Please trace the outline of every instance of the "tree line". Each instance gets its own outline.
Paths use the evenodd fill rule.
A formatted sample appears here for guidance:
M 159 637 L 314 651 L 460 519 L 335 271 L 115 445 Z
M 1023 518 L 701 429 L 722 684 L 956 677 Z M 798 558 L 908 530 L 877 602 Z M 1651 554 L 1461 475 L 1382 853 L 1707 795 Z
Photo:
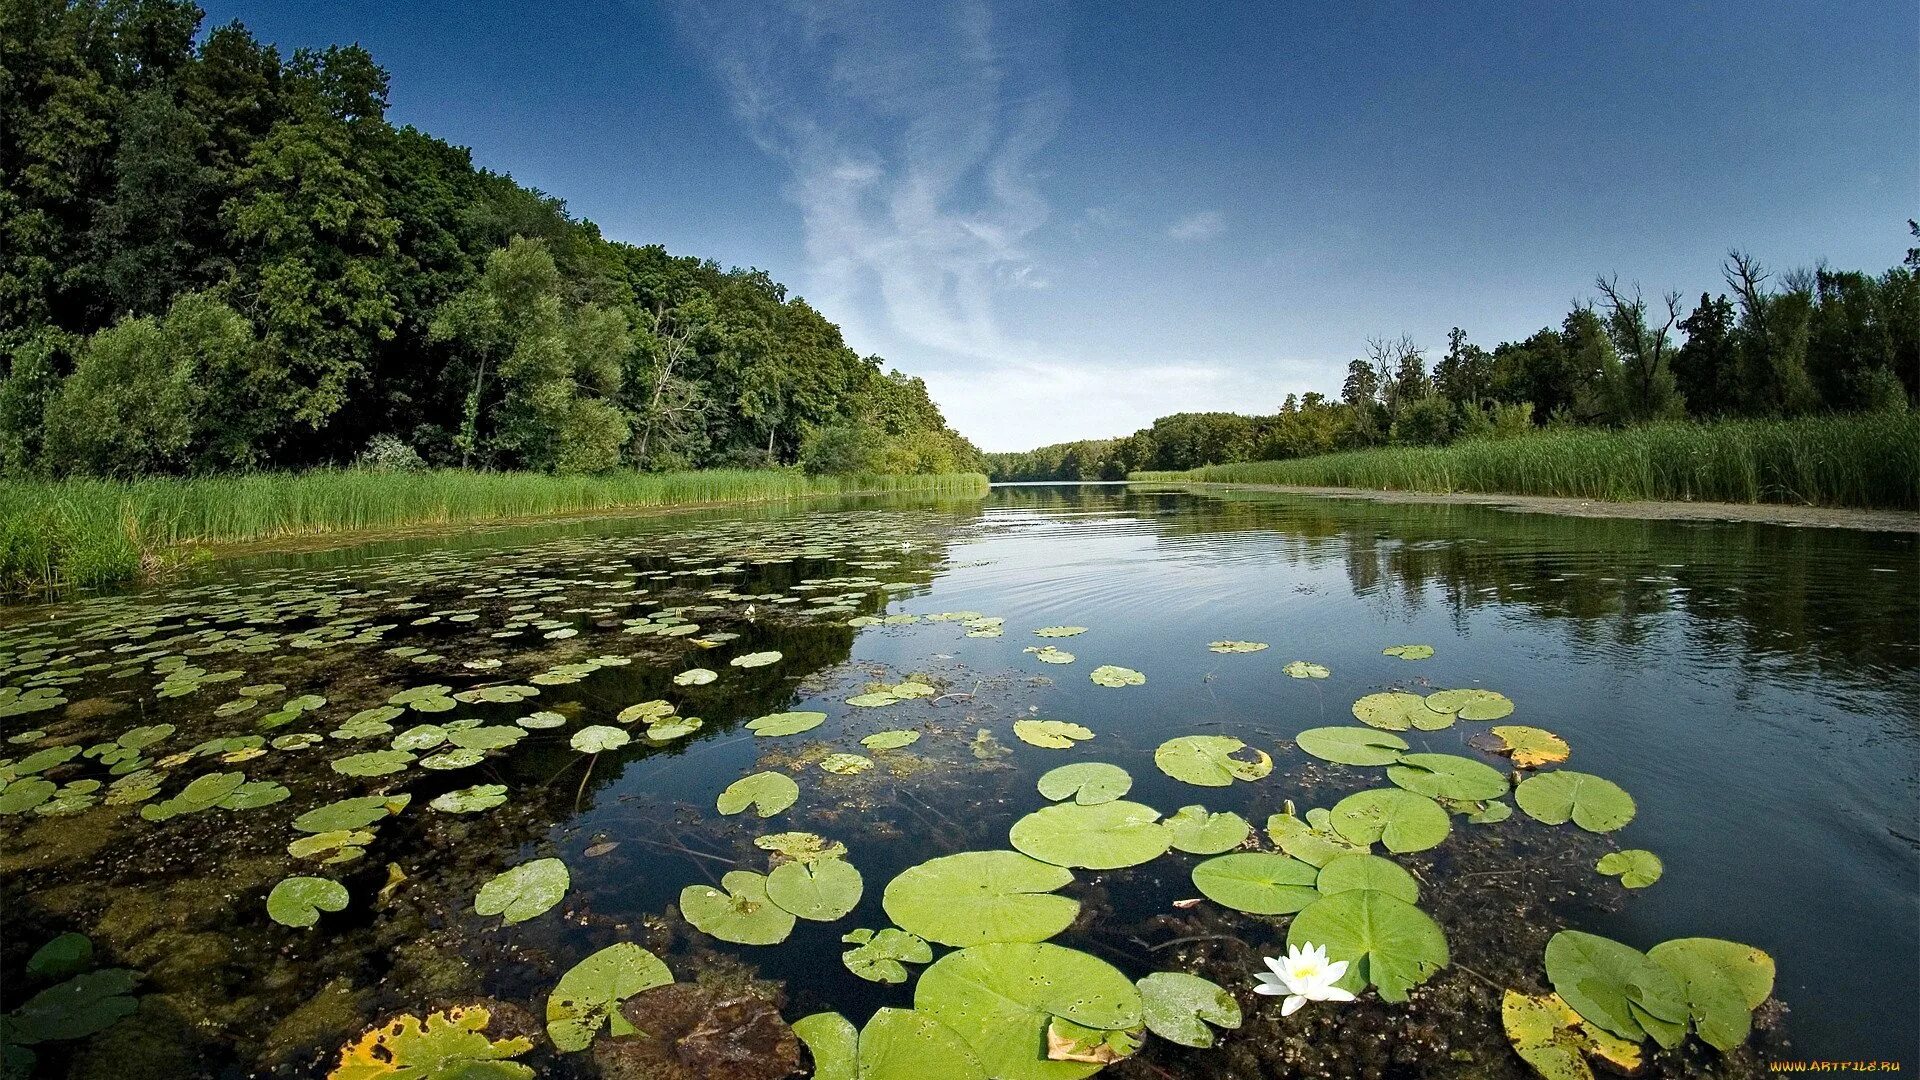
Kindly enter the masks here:
M 0 0 L 0 476 L 129 475 L 360 464 L 584 471 L 804 464 L 813 471 L 947 472 L 978 467 L 977 451 L 948 427 L 923 384 L 849 348 L 838 327 L 765 273 L 609 240 L 550 196 L 473 165 L 469 151 L 386 119 L 389 75 L 358 45 L 281 53 L 236 22 L 201 33 L 204 12 L 185 0 Z
M 992 480 L 1119 479 L 1136 470 L 1180 470 L 1227 462 L 1285 459 L 1387 445 L 1443 445 L 1460 439 L 1510 437 L 1548 426 L 1623 426 L 1662 420 L 1801 416 L 1815 413 L 1906 410 L 1920 403 L 1920 245 L 1900 265 L 1878 274 L 1819 267 L 1774 275 L 1745 252 L 1732 251 L 1721 269 L 1725 292 L 1704 292 L 1689 311 L 1677 291 L 1654 300 L 1608 276 L 1596 280 L 1594 298 L 1576 302 L 1559 324 L 1486 350 L 1456 326 L 1437 360 L 1409 336 L 1370 339 L 1363 356 L 1350 362 L 1338 394 L 1289 394 L 1275 414 L 1185 413 L 1166 416 L 1126 437 L 1060 443 L 1025 452 L 985 454 Z M 1907 223 L 1918 245 L 1920 224 Z

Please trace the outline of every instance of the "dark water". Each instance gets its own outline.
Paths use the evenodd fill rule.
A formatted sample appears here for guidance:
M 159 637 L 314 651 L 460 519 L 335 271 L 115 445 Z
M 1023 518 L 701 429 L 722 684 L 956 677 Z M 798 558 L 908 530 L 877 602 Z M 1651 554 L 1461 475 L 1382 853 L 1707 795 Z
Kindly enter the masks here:
M 1290 799 L 1304 810 L 1381 783 L 1380 770 L 1324 765 L 1291 745 L 1300 729 L 1349 722 L 1354 699 L 1387 688 L 1490 687 L 1513 698 L 1513 718 L 1564 736 L 1575 768 L 1615 780 L 1638 801 L 1635 821 L 1605 838 L 1525 819 L 1456 827 L 1443 846 L 1401 859 L 1425 880 L 1423 904 L 1448 932 L 1454 961 L 1409 1007 L 1368 1002 L 1318 1014 L 1309 1046 L 1246 988 L 1286 923 L 1214 908 L 1174 909 L 1197 857 L 1174 853 L 1130 870 L 1076 873 L 1083 918 L 1056 941 L 1101 956 L 1134 978 L 1156 969 L 1196 971 L 1240 992 L 1250 1023 L 1212 1051 L 1155 1043 L 1112 1075 L 1526 1075 L 1500 1038 L 1497 987 L 1544 990 L 1541 947 L 1554 930 L 1580 928 L 1644 948 L 1673 937 L 1721 937 L 1764 948 L 1779 964 L 1774 1005 L 1728 1075 L 1771 1058 L 1915 1061 L 1920 929 L 1920 587 L 1914 536 L 1745 525 L 1571 519 L 1459 507 L 1047 485 L 996 489 L 982 502 L 861 501 L 485 531 L 252 561 L 169 588 L 0 612 L 0 686 L 52 681 L 69 704 L 0 720 L 0 734 L 46 733 L 5 753 L 108 740 L 139 723 L 179 727 L 154 756 L 252 730 L 265 709 L 216 717 L 240 685 L 276 682 L 329 703 L 264 736 L 326 731 L 406 686 L 511 684 L 592 657 L 626 658 L 520 704 L 475 703 L 393 722 L 511 721 L 537 708 L 568 717 L 467 770 L 338 776 L 326 762 L 388 740 L 333 741 L 227 764 L 205 757 L 171 766 L 162 799 L 200 773 L 232 768 L 292 789 L 284 803 L 146 822 L 132 805 L 0 817 L 6 1009 L 43 986 L 22 973 L 28 954 L 59 931 L 89 933 L 102 959 L 143 973 L 138 1014 L 84 1041 L 41 1044 L 43 1075 L 322 1075 L 343 1042 L 391 1014 L 483 1000 L 540 1012 L 557 975 L 594 950 L 627 939 L 659 952 L 682 981 L 776 982 L 785 1017 L 911 1005 L 913 988 L 861 981 L 837 962 L 846 929 L 888 926 L 880 891 L 897 872 L 938 854 L 1007 846 L 1007 827 L 1044 803 L 1032 785 L 1044 770 L 1078 759 L 1121 764 L 1136 780 L 1128 798 L 1168 811 L 1196 802 L 1261 823 Z M 765 948 L 718 943 L 670 915 L 683 887 L 767 863 L 754 835 L 805 829 L 845 843 L 867 886 L 856 911 Z M 345 796 L 406 790 L 415 798 L 351 864 L 321 868 L 286 854 L 294 815 Z M 1186 734 L 1234 734 L 1275 757 L 1270 778 L 1225 789 L 1192 788 L 1155 769 L 1153 747 Z M 470 912 L 476 888 L 506 867 L 539 855 L 565 859 L 573 886 L 555 911 L 505 929 Z M 692 737 L 582 757 L 567 733 L 657 697 L 706 722 Z M 338 877 L 354 902 L 308 931 L 269 922 L 263 896 L 283 875 Z M 736 778 L 769 767 L 797 776 L 801 802 L 768 821 L 715 814 L 713 796 Z M 1591 869 L 1612 848 L 1649 848 L 1665 860 L 1662 880 L 1632 893 Z M 1067 751 L 1022 745 L 1010 723 L 1031 715 L 1079 722 L 1098 734 Z M 849 627 L 860 616 L 949 611 L 1004 618 L 1003 636 L 971 636 L 960 621 Z M 430 811 L 433 796 L 475 783 L 505 783 L 510 801 L 478 815 Z M 827 723 L 796 737 L 754 738 L 743 721 L 789 708 L 826 711 Z M 238 678 L 165 700 L 154 692 L 167 657 Z M 849 708 L 846 697 L 915 674 L 939 694 L 878 709 Z M 677 639 L 620 632 L 651 606 L 682 607 L 699 632 Z M 1069 666 L 1035 662 L 1033 628 L 1080 624 Z M 1466 743 L 1484 724 L 1404 734 L 1416 749 L 1484 757 Z M 1723 1068 L 1698 1045 L 1654 1061 L 1663 1076 Z M 843 778 L 814 767 L 826 749 L 868 754 L 876 768 Z M 860 736 L 901 727 L 923 732 L 905 751 L 865 752 Z M 1086 678 L 1101 663 L 1140 670 L 1146 685 L 1110 689 Z M 591 1074 L 589 1054 L 526 1058 L 551 1075 Z M 767 649 L 784 655 L 769 667 L 735 669 L 725 659 Z M 706 686 L 676 686 L 670 677 L 698 665 L 720 673 Z M 1219 656 L 1208 641 L 1268 642 L 1265 652 Z M 1430 643 L 1433 659 L 1405 663 L 1381 648 Z M 983 728 L 1011 753 L 982 759 L 970 747 Z M 1292 659 L 1327 666 L 1323 681 L 1282 675 Z M 50 778 L 112 777 L 78 758 Z M 521 604 L 547 621 L 505 639 Z M 435 612 L 473 612 L 475 621 L 412 623 Z M 380 899 L 392 863 L 407 879 Z

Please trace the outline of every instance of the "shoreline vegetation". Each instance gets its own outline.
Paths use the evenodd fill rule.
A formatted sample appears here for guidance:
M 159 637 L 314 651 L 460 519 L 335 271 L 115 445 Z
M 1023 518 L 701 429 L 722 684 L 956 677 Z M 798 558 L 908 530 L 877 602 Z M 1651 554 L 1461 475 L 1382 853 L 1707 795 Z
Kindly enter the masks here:
M 988 482 L 982 473 L 809 475 L 797 469 L 723 470 L 585 475 L 447 470 L 383 471 L 357 469 L 130 480 L 81 479 L 0 483 L 0 599 L 62 588 L 110 586 L 162 574 L 200 546 L 435 524 L 466 524 L 589 513 L 864 494 L 912 493 L 971 496 L 984 495 Z
M 1420 492 L 1564 497 L 1605 501 L 1719 502 L 1920 511 L 1920 413 L 1888 412 L 1798 419 L 1658 423 L 1617 430 L 1587 429 L 1552 430 L 1508 438 L 1471 439 L 1440 447 L 1396 446 L 1279 460 L 1244 461 L 1183 470 L 1133 471 L 1128 480 Z

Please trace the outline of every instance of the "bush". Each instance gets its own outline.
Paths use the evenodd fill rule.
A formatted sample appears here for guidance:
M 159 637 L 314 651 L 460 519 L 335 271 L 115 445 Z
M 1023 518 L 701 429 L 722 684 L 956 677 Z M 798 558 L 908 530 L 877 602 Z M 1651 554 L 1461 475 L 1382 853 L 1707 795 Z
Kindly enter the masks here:
M 413 471 L 426 468 L 426 462 L 414 448 L 393 435 L 384 433 L 374 436 L 352 462 L 355 469 L 384 472 Z
M 864 474 L 884 471 L 885 439 L 876 429 L 862 424 L 844 424 L 821 428 L 809 434 L 802 444 L 799 456 L 800 466 L 809 475 L 846 474 Z

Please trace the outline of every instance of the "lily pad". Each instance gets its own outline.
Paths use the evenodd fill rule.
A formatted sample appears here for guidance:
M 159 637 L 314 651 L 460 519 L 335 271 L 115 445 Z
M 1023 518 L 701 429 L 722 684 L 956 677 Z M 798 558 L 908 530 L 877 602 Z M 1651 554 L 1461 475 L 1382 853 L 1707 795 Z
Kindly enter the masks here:
M 655 699 L 626 706 L 616 716 L 616 720 L 621 723 L 632 723 L 638 721 L 650 723 L 671 715 L 675 712 L 675 707 L 670 703 L 661 699 Z
M 1159 824 L 1159 812 L 1142 804 L 1122 800 L 1090 805 L 1063 803 L 1045 807 L 1018 820 L 1010 830 L 1011 845 L 1027 855 L 1059 866 L 1095 869 L 1115 869 L 1144 863 L 1166 852 L 1171 842 L 1171 834 Z
M 416 760 L 414 754 L 404 750 L 390 749 L 353 755 L 333 760 L 330 764 L 333 771 L 350 776 L 373 776 L 386 775 L 403 771 Z
M 908 730 L 888 730 L 869 735 L 860 740 L 861 744 L 871 750 L 881 751 L 903 748 L 918 741 L 921 736 L 920 732 Z
M 510 1060 L 532 1049 L 532 1041 L 524 1036 L 490 1041 L 484 1032 L 492 1017 L 483 1006 L 473 1005 L 430 1014 L 423 1020 L 406 1014 L 368 1031 L 341 1051 L 341 1058 L 327 1080 L 386 1080 L 390 1078 L 418 1078 L 422 1080 L 534 1080 L 534 1069 Z
M 1208 813 L 1202 805 L 1190 805 L 1181 808 L 1162 822 L 1169 832 L 1172 848 L 1193 854 L 1214 855 L 1233 850 L 1243 843 L 1251 831 L 1251 825 L 1238 814 L 1231 812 Z
M 865 708 L 882 707 L 898 703 L 902 699 L 891 692 L 875 691 L 852 696 L 845 700 L 848 705 Z
M 1680 981 L 1694 1027 L 1703 1040 L 1726 1053 L 1744 1044 L 1751 1030 L 1751 1012 L 1771 995 L 1775 971 L 1772 958 L 1762 951 L 1736 942 L 1705 938 L 1690 938 L 1667 941 L 1648 949 L 1648 957 L 1673 974 Z
M 735 657 L 729 661 L 730 665 L 743 668 L 755 668 L 770 665 L 782 659 L 782 653 L 778 651 L 762 651 Z
M 1450 832 L 1451 825 L 1446 811 L 1430 798 L 1397 788 L 1367 790 L 1347 797 L 1332 807 L 1330 822 L 1335 831 L 1354 844 L 1382 843 L 1390 852 L 1403 853 L 1425 850 L 1441 843 Z
M 1308 810 L 1304 819 L 1288 812 L 1269 816 L 1266 827 L 1269 837 L 1287 854 L 1315 866 L 1323 866 L 1334 858 L 1347 854 L 1363 854 L 1370 851 L 1371 844 L 1356 844 L 1334 830 L 1331 823 L 1331 813 L 1322 807 Z
M 872 768 L 873 763 L 870 759 L 860 755 L 848 753 L 832 753 L 821 759 L 818 764 L 822 770 L 838 775 L 856 775 Z
M 1424 698 L 1417 694 L 1395 691 L 1367 695 L 1355 701 L 1351 708 L 1353 715 L 1364 724 L 1377 729 L 1390 731 L 1421 730 L 1440 730 L 1451 726 L 1455 720 L 1454 714 L 1437 712 L 1427 708 Z
M 714 937 L 739 944 L 770 945 L 784 941 L 792 931 L 797 917 L 769 899 L 766 876 L 748 871 L 734 870 L 723 875 L 720 888 L 703 885 L 687 886 L 680 894 L 680 913 L 696 928 Z
M 876 1011 L 859 1036 L 856 1071 L 845 1075 L 850 1079 L 857 1074 L 858 1080 L 917 1080 L 936 1075 L 943 1080 L 986 1080 L 988 1074 L 972 1050 L 955 1031 L 935 1017 L 917 1009 L 882 1008 Z M 815 1080 L 833 1080 L 823 1072 L 816 1072 Z
M 1069 798 L 1082 805 L 1094 805 L 1114 801 L 1125 795 L 1132 787 L 1132 776 L 1118 766 L 1101 762 L 1076 762 L 1050 770 L 1039 778 L 1038 789 L 1043 796 L 1055 802 Z
M 1640 1044 L 1623 1040 L 1583 1020 L 1556 993 L 1534 998 L 1510 989 L 1503 993 L 1502 1016 L 1504 1029 L 1517 1054 L 1545 1080 L 1593 1080 L 1594 1075 L 1586 1060 L 1589 1056 L 1603 1058 L 1624 1074 L 1638 1071 L 1642 1063 Z
M 903 871 L 885 887 L 882 906 L 894 924 L 922 938 L 950 946 L 966 946 L 994 942 L 1039 942 L 1061 933 L 1078 917 L 1079 901 L 1053 893 L 1074 880 L 1070 871 L 1014 851 L 969 851 L 928 861 Z
M 1530 776 L 1514 790 L 1514 802 L 1528 815 L 1546 824 L 1557 825 L 1571 820 L 1582 829 L 1598 833 L 1615 831 L 1629 823 L 1635 815 L 1636 806 L 1630 795 L 1613 782 L 1594 775 L 1566 770 L 1558 770 Z M 1569 1004 L 1579 1005 L 1569 997 Z
M 770 817 L 791 807 L 799 797 L 799 785 L 790 777 L 780 772 L 762 771 L 737 780 L 726 788 L 718 797 L 716 807 L 721 814 L 731 816 L 752 807 L 760 818 Z
M 1643 849 L 1629 849 L 1606 853 L 1596 863 L 1596 870 L 1603 875 L 1619 877 L 1623 886 L 1632 889 L 1644 888 L 1654 883 L 1663 875 L 1663 864 L 1656 854 Z
M 565 862 L 556 858 L 542 858 L 518 865 L 491 879 L 480 888 L 476 896 L 475 912 L 483 916 L 502 915 L 506 923 L 518 923 L 538 916 L 555 906 L 570 887 L 570 875 Z
M 801 831 L 790 831 L 759 836 L 754 839 L 755 846 L 775 853 L 785 860 L 807 862 L 844 857 L 847 850 L 845 845 L 837 841 L 830 841 L 816 833 Z
M 1439 926 L 1416 906 L 1371 888 L 1335 893 L 1318 900 L 1296 915 L 1288 929 L 1288 946 L 1322 945 L 1332 961 L 1348 960 L 1349 968 L 1336 985 L 1357 993 L 1370 982 L 1386 1002 L 1404 1002 L 1411 988 L 1420 984 L 1449 962 L 1448 944 Z
M 1209 1025 L 1236 1030 L 1242 1023 L 1241 1009 L 1232 994 L 1209 980 L 1181 972 L 1154 972 L 1137 981 L 1135 985 L 1141 996 L 1145 1024 L 1155 1035 L 1181 1045 L 1202 1048 L 1213 1045 L 1214 1035 Z
M 82 934 L 70 932 L 58 935 L 40 947 L 29 959 L 26 966 L 28 973 L 40 978 L 63 978 L 77 973 L 88 965 L 94 952 L 91 940 Z
M 1411 644 L 1409 645 L 1399 645 L 1387 647 L 1382 650 L 1383 655 L 1399 657 L 1404 660 L 1421 660 L 1430 658 L 1435 654 L 1432 646 L 1421 644 Z
M 1022 741 L 1041 748 L 1064 749 L 1073 746 L 1076 741 L 1085 741 L 1094 738 L 1094 732 L 1080 724 L 1056 720 L 1025 719 L 1013 722 L 1013 733 Z
M 915 988 L 915 1008 L 942 1021 L 971 1047 L 988 1074 L 1000 1080 L 1071 1080 L 1099 1071 L 1099 1063 L 1048 1061 L 1041 1054 L 1049 1028 L 1057 1018 L 1098 1031 L 1124 1031 L 1142 1027 L 1144 1020 L 1141 994 L 1116 968 L 1091 955 L 1048 943 L 992 943 L 965 948 L 942 957 L 922 974 Z
M 1223 654 L 1238 654 L 1251 653 L 1268 650 L 1269 646 L 1265 643 L 1249 641 L 1228 640 L 1211 642 L 1208 647 L 1211 652 Z
M 1086 632 L 1087 627 L 1079 626 L 1052 626 L 1039 628 L 1034 631 L 1035 635 L 1044 638 L 1060 638 L 1071 637 Z
M 897 928 L 888 927 L 880 930 L 856 929 L 843 936 L 842 941 L 858 946 L 842 954 L 843 963 L 853 974 L 869 981 L 898 985 L 910 976 L 905 964 L 926 964 L 932 961 L 932 949 L 924 939 Z
M 1042 647 L 1030 647 L 1022 651 L 1033 655 L 1039 661 L 1051 664 L 1061 665 L 1073 663 L 1077 657 L 1073 654 L 1050 645 Z
M 827 719 L 827 713 L 811 711 L 797 711 L 769 714 L 749 721 L 745 726 L 757 735 L 770 737 L 797 734 L 817 727 Z
M 461 728 L 449 727 L 448 742 L 461 750 L 480 751 L 505 748 L 515 745 L 527 735 L 523 727 L 493 724 Z
M 709 669 L 701 668 L 691 668 L 675 675 L 672 680 L 676 685 L 685 686 L 705 685 L 714 682 L 718 677 L 717 673 Z
M 304 832 L 319 833 L 358 829 L 400 812 L 410 801 L 411 796 L 403 794 L 396 796 L 377 795 L 345 799 L 316 808 L 301 815 L 293 821 L 294 828 Z
M 1115 688 L 1145 684 L 1146 678 L 1142 673 L 1127 668 L 1111 665 L 1103 665 L 1094 669 L 1090 674 L 1091 681 L 1100 686 Z
M 772 870 L 766 881 L 766 894 L 771 901 L 797 917 L 815 921 L 832 921 L 845 916 L 857 905 L 863 892 L 863 879 L 857 869 L 842 859 L 826 859 L 810 862 L 795 861 L 783 863 Z
M 1289 663 L 1282 669 L 1284 674 L 1297 679 L 1324 679 L 1330 677 L 1330 670 L 1324 666 L 1297 660 Z
M 1503 694 L 1490 690 L 1470 688 L 1438 691 L 1425 696 L 1425 705 L 1433 711 L 1454 714 L 1461 720 L 1476 721 L 1489 721 L 1503 718 L 1513 713 L 1514 703 Z
M 1571 750 L 1565 741 L 1553 733 L 1541 728 L 1516 725 L 1504 725 L 1491 728 L 1491 735 L 1495 737 L 1496 745 L 1491 748 L 1510 757 L 1516 767 L 1526 769 L 1565 762 Z
M 1155 763 L 1166 775 L 1196 786 L 1227 787 L 1236 779 L 1253 781 L 1268 776 L 1272 767 L 1271 756 L 1254 748 L 1255 759 L 1247 760 L 1231 756 L 1250 748 L 1238 738 L 1216 735 L 1180 736 L 1162 743 L 1155 751 Z
M 336 912 L 345 908 L 350 899 L 348 890 L 338 882 L 317 877 L 289 877 L 278 882 L 269 893 L 266 904 L 268 914 L 274 921 L 290 927 L 303 928 L 314 926 L 318 922 L 321 911 Z
M 573 749 L 581 753 L 592 754 L 618 749 L 629 744 L 631 740 L 630 734 L 624 729 L 603 725 L 591 725 L 577 730 L 570 736 L 569 743 Z
M 1326 895 L 1363 889 L 1379 891 L 1411 904 L 1419 902 L 1419 889 L 1416 880 L 1409 872 L 1391 860 L 1367 854 L 1349 854 L 1333 858 L 1321 868 L 1315 884 L 1319 892 Z
M 432 800 L 429 805 L 436 810 L 452 813 L 470 813 L 483 811 L 507 802 L 507 786 L 502 784 L 485 784 L 446 792 Z
M 1650 1016 L 1657 1023 L 1685 1025 L 1690 1015 L 1681 983 L 1672 973 L 1637 950 L 1611 939 L 1577 931 L 1560 931 L 1550 939 L 1545 951 L 1546 974 L 1561 998 L 1584 1018 L 1621 1038 L 1638 1041 L 1649 1032 L 1641 1020 Z
M 559 1050 L 570 1052 L 587 1049 L 601 1029 L 610 1025 L 614 1037 L 638 1033 L 620 1012 L 619 1003 L 643 991 L 675 981 L 666 965 L 650 951 L 630 942 L 620 942 L 595 952 L 562 975 L 548 999 L 546 1010 L 547 1034 Z
M 1460 802 L 1475 802 L 1497 798 L 1509 791 L 1508 780 L 1503 774 L 1481 762 L 1455 755 L 1420 753 L 1403 755 L 1400 761 L 1387 769 L 1388 779 L 1396 785 L 1421 795 Z
M 37 993 L 7 1016 L 9 1043 L 20 1043 L 81 1039 L 104 1030 L 135 1011 L 138 1003 L 130 994 L 138 977 L 134 971 L 118 968 L 106 968 L 86 972 Z
M 1313 888 L 1319 871 L 1310 865 L 1287 856 L 1263 852 L 1240 852 L 1206 860 L 1193 867 L 1192 878 L 1194 885 L 1203 895 L 1227 907 L 1254 914 L 1275 915 L 1297 912 L 1318 900 L 1321 895 Z
M 1303 730 L 1295 736 L 1295 742 L 1305 752 L 1323 760 L 1355 766 L 1376 766 L 1393 764 L 1409 748 L 1406 741 L 1387 731 L 1343 726 L 1331 726 Z

